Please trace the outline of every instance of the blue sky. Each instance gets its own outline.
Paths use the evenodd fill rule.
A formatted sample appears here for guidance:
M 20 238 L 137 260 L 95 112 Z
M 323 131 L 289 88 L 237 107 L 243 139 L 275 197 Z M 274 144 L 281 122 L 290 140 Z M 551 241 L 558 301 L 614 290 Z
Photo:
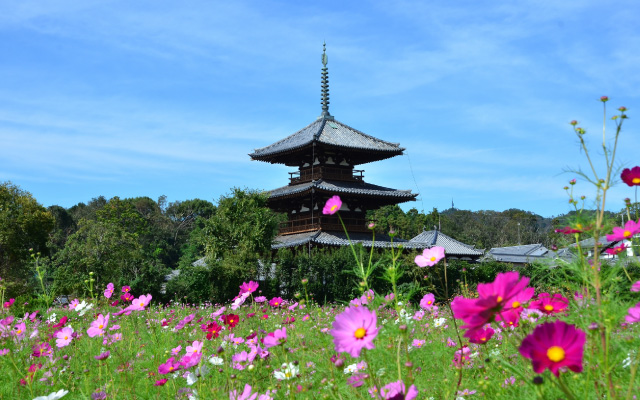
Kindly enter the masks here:
M 287 184 L 289 168 L 250 160 L 247 154 L 289 135 L 311 123 L 320 113 L 320 58 L 323 40 L 327 42 L 332 115 L 339 121 L 384 140 L 402 143 L 407 155 L 363 166 L 367 182 L 421 193 L 418 201 L 402 207 L 449 209 L 453 198 L 456 208 L 474 210 L 521 208 L 549 217 L 570 211 L 563 187 L 576 174 L 562 172 L 568 168 L 589 168 L 568 122 L 576 118 L 585 129 L 595 159 L 601 160 L 602 118 L 601 94 L 610 96 L 610 110 L 625 105 L 629 110 L 618 153 L 618 166 L 637 166 L 640 141 L 635 115 L 640 98 L 640 30 L 637 26 L 640 3 L 591 1 L 363 1 L 359 2 L 229 1 L 26 1 L 0 3 L 0 182 L 9 180 L 32 193 L 41 204 L 68 207 L 95 197 L 167 196 L 169 201 L 199 198 L 215 201 L 234 186 L 269 190 Z M 634 193 L 622 183 L 610 191 L 609 209 L 619 210 Z M 587 206 L 592 205 L 594 190 L 580 180 L 575 193 L 587 195 Z

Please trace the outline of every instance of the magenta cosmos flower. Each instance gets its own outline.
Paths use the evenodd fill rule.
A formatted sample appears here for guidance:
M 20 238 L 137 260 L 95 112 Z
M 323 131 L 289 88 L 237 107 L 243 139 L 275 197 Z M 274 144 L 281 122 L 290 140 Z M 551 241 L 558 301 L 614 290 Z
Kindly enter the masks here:
M 287 339 L 286 327 L 278 329 L 264 337 L 263 342 L 266 348 L 274 347 L 279 345 L 285 343 Z
M 282 305 L 283 301 L 283 299 L 279 297 L 274 297 L 269 301 L 269 305 L 272 307 L 279 307 Z
M 373 339 L 377 336 L 378 331 L 377 326 L 377 320 L 375 311 L 371 311 L 365 307 L 348 307 L 341 314 L 337 315 L 333 324 L 333 328 L 329 333 L 334 337 L 335 352 L 346 352 L 355 358 L 359 357 L 360 353 L 363 348 L 374 349 Z
M 613 233 L 605 236 L 608 241 L 618 241 L 632 238 L 636 234 L 640 232 L 640 223 L 630 220 L 625 223 L 624 228 L 616 227 L 613 228 Z
M 439 262 L 445 255 L 445 249 L 440 246 L 435 246 L 428 249 L 424 249 L 423 254 L 415 256 L 415 263 L 420 267 L 433 266 Z
M 411 385 L 407 391 L 404 381 L 395 381 L 397 382 L 390 383 L 386 385 L 380 390 L 380 394 L 382 399 L 398 399 L 411 400 L 416 399 L 418 395 L 418 391 L 415 385 Z
M 520 354 L 524 357 L 532 360 L 533 370 L 537 373 L 541 373 L 548 368 L 554 375 L 559 376 L 560 368 L 565 367 L 575 372 L 582 372 L 583 368 L 583 357 L 584 347 L 586 340 L 586 334 L 581 330 L 560 320 L 550 323 L 545 323 L 537 326 L 533 332 L 524 339 L 519 349 Z
M 259 285 L 258 283 L 254 281 L 249 281 L 251 282 L 243 282 L 243 283 L 240 287 L 240 294 L 247 293 L 252 293 L 256 291 L 258 289 Z
M 493 283 L 482 283 L 477 285 L 478 299 L 467 299 L 459 296 L 455 298 L 451 305 L 454 317 L 458 319 L 462 319 L 465 323 L 461 328 L 471 330 L 481 329 L 485 324 L 497 319 L 501 314 L 505 316 L 507 312 L 518 309 L 524 303 L 531 299 L 534 293 L 534 288 L 528 288 L 529 278 L 523 276 L 521 279 L 518 272 L 499 273 Z M 468 337 L 471 333 L 467 332 L 464 337 Z
M 621 176 L 622 181 L 629 186 L 640 186 L 640 166 L 636 166 L 630 169 L 626 168 L 622 171 Z
M 569 303 L 568 299 L 557 293 L 552 296 L 548 293 L 540 293 L 538 296 L 538 300 L 532 302 L 529 308 L 537 309 L 542 312 L 548 315 L 563 312 L 567 308 Z
M 328 200 L 323 208 L 322 213 L 326 215 L 332 215 L 336 213 L 341 207 L 342 206 L 342 202 L 339 196 L 338 197 L 337 195 L 332 197 Z
M 640 292 L 640 281 L 637 281 L 632 285 L 630 290 L 633 292 Z

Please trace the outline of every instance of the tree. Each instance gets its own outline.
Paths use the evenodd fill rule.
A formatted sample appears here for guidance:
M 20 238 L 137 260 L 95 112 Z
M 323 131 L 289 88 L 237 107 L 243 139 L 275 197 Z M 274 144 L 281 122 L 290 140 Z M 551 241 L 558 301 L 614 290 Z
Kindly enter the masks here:
M 23 190 L 10 182 L 0 183 L 0 276 L 10 284 L 10 294 L 16 295 L 27 290 L 27 286 L 31 276 L 29 270 L 30 250 L 47 255 L 47 239 L 54 225 L 54 219 L 50 213 L 32 197 L 30 193 Z

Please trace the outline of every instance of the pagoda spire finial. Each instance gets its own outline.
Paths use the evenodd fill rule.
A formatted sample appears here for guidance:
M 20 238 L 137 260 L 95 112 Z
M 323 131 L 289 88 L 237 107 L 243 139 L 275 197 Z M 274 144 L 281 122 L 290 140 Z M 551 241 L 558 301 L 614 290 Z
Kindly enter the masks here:
M 329 112 L 329 84 L 327 62 L 328 64 L 328 58 L 326 54 L 326 42 L 324 42 L 323 45 L 322 63 L 323 65 L 321 77 L 321 85 L 322 103 L 322 111 L 321 115 L 318 119 L 333 119 Z

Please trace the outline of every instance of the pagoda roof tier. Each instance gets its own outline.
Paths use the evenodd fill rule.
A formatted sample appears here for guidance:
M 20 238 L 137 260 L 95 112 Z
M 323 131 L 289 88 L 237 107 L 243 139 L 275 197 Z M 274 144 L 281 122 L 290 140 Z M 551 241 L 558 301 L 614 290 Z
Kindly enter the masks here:
M 320 179 L 315 181 L 281 187 L 270 191 L 269 201 L 293 196 L 297 197 L 303 194 L 310 193 L 313 188 L 316 193 L 339 194 L 344 194 L 362 197 L 373 197 L 379 199 L 386 198 L 390 200 L 393 199 L 392 204 L 408 201 L 414 201 L 418 194 L 411 193 L 411 190 L 399 190 L 371 184 L 363 182 L 335 181 L 331 181 Z
M 357 165 L 386 159 L 402 154 L 405 149 L 398 144 L 384 141 L 363 133 L 329 117 L 321 117 L 306 127 L 291 135 L 266 147 L 256 149 L 249 156 L 255 160 L 294 166 L 299 165 L 300 157 L 291 157 L 301 153 L 310 154 L 310 149 L 313 144 L 322 145 L 326 148 L 331 148 L 348 150 L 353 165 Z
M 371 233 L 362 233 L 354 232 L 349 234 L 350 242 L 347 238 L 344 232 L 328 231 L 321 231 L 316 231 L 289 235 L 277 236 L 272 245 L 272 249 L 287 248 L 295 247 L 311 243 L 316 245 L 331 246 L 347 246 L 351 244 L 361 243 L 365 247 L 384 248 L 397 247 L 400 245 L 407 249 L 415 249 L 419 250 L 432 247 L 437 244 L 433 244 L 433 237 L 425 237 L 429 242 L 416 241 L 415 238 L 411 240 L 406 240 L 395 237 L 391 241 L 391 237 L 377 234 L 374 241 Z M 447 257 L 455 258 L 472 261 L 477 259 L 484 254 L 482 251 L 465 244 L 457 241 L 445 235 L 440 234 L 435 236 L 441 238 L 442 242 L 438 241 L 437 245 L 445 248 L 445 253 Z

